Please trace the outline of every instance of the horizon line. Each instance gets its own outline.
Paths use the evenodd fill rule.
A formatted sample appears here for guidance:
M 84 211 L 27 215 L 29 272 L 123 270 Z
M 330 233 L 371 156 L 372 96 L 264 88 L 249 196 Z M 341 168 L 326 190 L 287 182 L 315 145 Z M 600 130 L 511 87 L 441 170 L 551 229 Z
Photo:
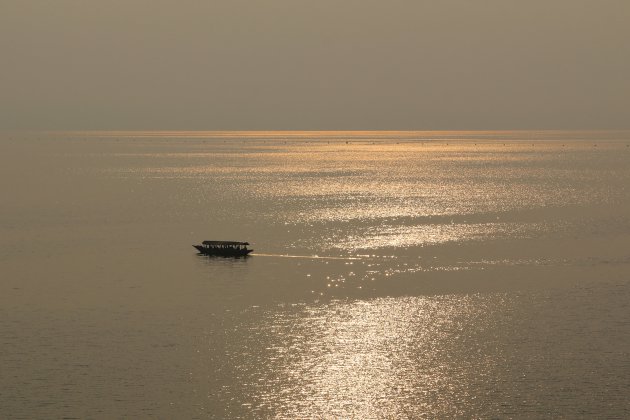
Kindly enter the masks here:
M 270 130 L 215 130 L 195 129 L 189 130 L 167 129 L 61 129 L 57 130 L 43 129 L 0 129 L 0 132 L 31 133 L 66 134 L 102 134 L 117 135 L 137 133 L 142 134 L 220 134 L 293 134 L 295 135 L 304 133 L 315 134 L 319 133 L 328 135 L 337 133 L 342 134 L 383 134 L 406 133 L 524 133 L 528 132 L 533 133 L 538 132 L 542 133 L 547 132 L 630 132 L 630 128 L 621 129 L 617 128 L 595 129 L 555 129 L 422 129 L 396 130 L 386 129 L 368 130 L 364 129 L 350 130 L 294 130 L 290 129 Z

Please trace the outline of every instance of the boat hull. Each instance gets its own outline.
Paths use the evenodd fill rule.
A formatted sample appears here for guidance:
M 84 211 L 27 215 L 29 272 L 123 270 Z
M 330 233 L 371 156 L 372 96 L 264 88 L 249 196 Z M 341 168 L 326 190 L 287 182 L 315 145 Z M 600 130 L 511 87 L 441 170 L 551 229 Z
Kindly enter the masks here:
M 225 249 L 217 248 L 211 248 L 205 247 L 201 245 L 193 245 L 199 252 L 199 254 L 211 256 L 234 257 L 242 257 L 246 256 L 254 250 L 248 249 L 235 249 L 223 248 Z

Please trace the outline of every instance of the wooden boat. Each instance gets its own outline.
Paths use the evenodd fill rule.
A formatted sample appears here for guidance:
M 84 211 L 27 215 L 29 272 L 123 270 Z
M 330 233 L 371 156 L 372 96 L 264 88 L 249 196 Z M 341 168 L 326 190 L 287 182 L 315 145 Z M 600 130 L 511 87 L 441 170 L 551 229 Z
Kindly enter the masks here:
M 237 257 L 246 256 L 254 250 L 246 248 L 249 244 L 248 242 L 226 241 L 212 241 L 206 240 L 200 245 L 193 245 L 199 252 L 200 254 L 207 255 L 230 257 Z

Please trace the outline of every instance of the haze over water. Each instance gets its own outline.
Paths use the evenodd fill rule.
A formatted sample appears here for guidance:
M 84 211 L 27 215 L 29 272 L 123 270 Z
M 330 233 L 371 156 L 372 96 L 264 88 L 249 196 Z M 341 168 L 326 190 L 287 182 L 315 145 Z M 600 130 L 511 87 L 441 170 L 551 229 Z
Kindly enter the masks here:
M 466 132 L 106 132 L 4 133 L 0 139 L 0 373 L 0 408 L 8 418 L 76 417 L 309 418 L 630 417 L 630 131 Z M 256 252 L 247 259 L 199 257 L 191 246 L 206 239 L 250 241 Z

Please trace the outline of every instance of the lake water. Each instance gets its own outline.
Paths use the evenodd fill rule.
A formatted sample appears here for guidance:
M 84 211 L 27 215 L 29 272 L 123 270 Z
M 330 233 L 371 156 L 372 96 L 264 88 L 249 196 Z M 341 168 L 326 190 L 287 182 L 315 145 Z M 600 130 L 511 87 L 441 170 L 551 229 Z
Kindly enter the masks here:
M 395 418 L 630 417 L 630 132 L 135 132 L 3 133 L 0 142 L 0 412 L 7 418 Z M 192 245 L 206 239 L 250 241 L 256 252 L 247 259 L 198 257 Z

